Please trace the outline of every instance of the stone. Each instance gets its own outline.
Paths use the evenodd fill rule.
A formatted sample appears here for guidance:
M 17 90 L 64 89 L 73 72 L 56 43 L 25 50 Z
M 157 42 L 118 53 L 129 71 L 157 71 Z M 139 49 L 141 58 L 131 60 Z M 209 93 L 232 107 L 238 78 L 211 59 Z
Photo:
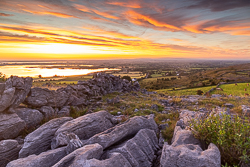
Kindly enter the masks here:
M 151 107 L 151 109 L 152 109 L 158 112 L 159 110 L 159 108 L 157 104 L 153 104 Z
M 130 164 L 132 166 L 152 166 L 154 159 L 156 158 L 155 155 L 159 148 L 158 143 L 158 139 L 155 132 L 152 130 L 146 129 L 142 129 L 131 139 L 119 145 L 115 146 L 116 147 L 105 152 L 102 158 L 107 158 L 112 153 L 119 153 L 123 155 L 127 160 Z
M 35 107 L 49 106 L 54 107 L 63 107 L 66 103 L 68 100 L 70 95 L 64 88 L 60 88 L 55 91 L 55 90 L 44 89 L 36 87 L 31 89 L 30 94 L 25 100 L 25 104 Z
M 20 118 L 18 116 L 16 113 L 8 114 L 2 114 L 0 112 L 0 140 L 7 139 L 12 139 L 18 136 L 21 131 L 24 130 L 26 125 L 24 121 Z
M 245 105 L 240 106 L 242 107 L 242 111 L 243 115 L 245 115 L 250 116 L 250 107 Z
M 68 144 L 66 148 L 66 153 L 69 154 L 79 148 L 83 147 L 84 145 L 80 139 L 78 138 L 74 138 L 76 139 L 71 139 Z
M 137 108 L 133 111 L 135 112 L 138 112 L 139 110 Z
M 159 125 L 159 129 L 162 130 L 167 129 L 165 128 L 169 127 L 168 123 L 164 123 L 166 124 L 161 124 Z
M 86 165 L 100 167 L 132 167 L 128 161 L 122 154 L 118 153 L 114 152 L 116 153 L 109 154 L 111 155 L 107 158 L 109 159 L 99 160 L 94 158 L 89 160 L 86 160 Z
M 11 104 L 10 108 L 14 108 L 13 109 L 19 106 L 24 101 L 26 97 L 29 93 L 32 86 L 33 80 L 33 78 L 29 77 L 24 78 L 22 77 L 13 76 L 13 77 L 8 78 L 6 82 L 6 88 L 11 88 L 11 87 L 15 88 L 15 92 L 14 97 L 12 100 L 12 104 Z
M 16 88 L 11 88 L 4 90 L 5 91 L 1 94 L 0 99 L 0 112 L 2 112 L 8 108 L 12 103 L 14 97 L 15 89 Z
M 228 108 L 233 108 L 235 106 L 233 104 L 229 103 L 225 103 L 224 106 Z
M 195 145 L 191 144 L 174 147 L 165 143 L 163 147 L 162 153 L 160 161 L 160 167 L 219 167 L 221 166 L 220 153 L 219 149 L 212 143 L 209 144 L 208 149 L 204 151 L 197 145 Z
M 107 130 L 101 133 L 97 134 L 89 139 L 85 144 L 89 144 L 98 143 L 105 149 L 113 145 L 134 135 L 139 131 L 146 128 L 155 131 L 155 133 L 158 133 L 158 127 L 153 118 L 151 117 L 136 116 L 136 117 L 131 118 L 125 122 Z
M 75 134 L 82 140 L 88 139 L 96 134 L 104 131 L 114 126 L 113 121 L 112 123 L 113 117 L 110 113 L 109 113 L 105 111 L 99 111 L 99 112 L 88 114 L 77 118 L 68 122 L 63 125 L 56 131 L 55 135 L 56 137 L 59 133 L 66 132 L 70 132 Z
M 56 114 L 54 109 L 50 106 L 44 106 L 40 108 L 39 111 L 44 115 L 45 119 L 49 119 L 53 118 Z
M 97 144 L 93 144 L 91 145 L 87 145 L 83 147 L 76 150 L 63 158 L 57 163 L 52 167 L 76 167 L 89 166 L 87 162 L 86 164 L 86 160 L 93 159 L 93 158 L 98 159 L 100 158 L 103 152 L 103 149 L 101 145 Z
M 182 129 L 180 126 L 176 126 L 174 132 L 174 134 L 172 140 L 172 144 L 170 145 L 166 142 L 163 147 L 162 153 L 160 161 L 160 166 L 163 167 L 197 167 L 220 167 L 221 165 L 221 158 L 219 149 L 212 143 L 209 144 L 208 149 L 204 150 L 202 150 L 200 141 L 194 137 L 191 131 Z
M 20 151 L 21 147 L 16 140 L 3 140 L 1 141 L 0 142 L 0 166 L 3 167 L 7 165 L 7 163 L 18 158 L 18 152 Z
M 44 152 L 38 155 L 29 155 L 28 157 L 22 158 L 12 161 L 9 163 L 8 163 L 6 167 L 50 167 L 57 163 L 58 162 L 64 157 L 67 155 L 66 152 L 66 148 L 64 147 L 56 149 L 53 150 L 50 150 L 46 152 Z
M 79 137 L 73 133 L 61 132 L 63 133 L 60 133 L 55 137 L 52 139 L 51 146 L 52 150 L 53 149 L 63 146 L 67 146 L 70 142 L 71 140 L 75 140 L 80 141 Z M 81 144 L 83 143 L 79 142 L 80 144 L 78 145 L 83 145 Z
M 61 117 L 70 116 L 70 106 L 66 106 L 62 107 L 62 108 L 58 113 L 57 111 L 57 116 Z
M 40 124 L 44 117 L 42 113 L 41 113 L 37 110 L 36 109 L 22 108 L 18 108 L 16 109 L 15 110 L 16 114 L 23 120 L 25 121 L 27 129 L 28 128 L 33 128 Z
M 181 121 L 182 119 L 183 123 L 183 126 L 189 126 L 191 121 L 194 119 L 194 120 L 198 120 L 204 118 L 202 117 L 206 115 L 205 114 L 201 112 L 192 111 L 186 110 L 181 110 L 179 117 Z
M 23 158 L 28 156 L 34 154 L 38 155 L 39 154 L 50 149 L 51 147 L 51 143 L 55 133 L 60 126 L 69 121 L 73 119 L 70 117 L 61 117 L 63 118 L 58 118 L 51 120 L 48 122 L 44 124 L 34 131 L 26 136 L 24 140 L 24 144 L 23 147 L 19 153 L 19 158 Z

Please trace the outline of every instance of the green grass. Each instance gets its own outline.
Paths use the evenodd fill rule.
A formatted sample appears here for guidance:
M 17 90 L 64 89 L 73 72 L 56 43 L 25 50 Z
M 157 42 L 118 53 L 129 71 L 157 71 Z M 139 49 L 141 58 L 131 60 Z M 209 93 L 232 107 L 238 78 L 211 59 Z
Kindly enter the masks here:
M 247 86 L 247 83 L 238 83 L 237 86 L 234 84 L 228 84 L 220 85 L 219 87 L 223 89 L 223 91 L 219 91 L 217 90 L 212 92 L 212 94 L 222 94 L 231 95 L 229 94 L 236 96 L 244 96 L 246 92 L 247 93 L 250 94 L 250 86 Z M 245 88 L 246 90 L 246 91 L 244 90 Z
M 174 91 L 172 90 L 174 89 L 164 89 L 158 90 L 155 92 L 160 93 L 166 94 L 172 96 L 190 95 L 197 95 L 197 90 L 201 90 L 205 93 L 211 89 L 215 87 L 216 86 L 209 86 L 205 87 L 201 87 L 197 88 L 185 89 L 178 90 L 178 89 Z

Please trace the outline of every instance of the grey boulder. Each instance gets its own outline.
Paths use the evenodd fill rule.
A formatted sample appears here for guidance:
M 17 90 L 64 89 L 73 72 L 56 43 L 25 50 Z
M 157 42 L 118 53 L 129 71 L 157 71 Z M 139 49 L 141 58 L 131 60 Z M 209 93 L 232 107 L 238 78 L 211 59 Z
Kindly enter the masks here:
M 13 97 L 14 99 L 15 88 L 11 87 L 12 88 L 7 89 L 6 88 L 0 96 L 0 112 L 2 112 L 8 108 L 12 103 Z
M 12 103 L 10 107 L 10 108 L 14 108 L 13 109 L 17 107 L 23 102 L 30 91 L 30 90 L 32 86 L 33 78 L 29 77 L 24 78 L 22 77 L 13 76 L 13 77 L 8 78 L 6 82 L 6 88 L 9 88 L 14 87 L 15 89 L 14 99 L 12 99 Z
M 105 149 L 114 144 L 118 142 L 134 135 L 139 131 L 142 129 L 150 129 L 155 131 L 156 134 L 158 132 L 158 128 L 157 125 L 152 117 L 149 117 L 137 116 L 130 119 L 125 122 L 107 130 L 101 133 L 97 134 L 89 139 L 86 143 L 87 144 L 99 143 Z
M 66 106 L 62 107 L 62 108 L 59 112 L 58 110 L 57 116 L 62 117 L 69 116 L 70 114 L 70 106 Z
M 30 128 L 35 127 L 40 124 L 44 117 L 42 113 L 41 113 L 37 110 L 36 109 L 24 108 L 19 108 L 15 109 L 16 114 L 23 120 L 25 121 L 27 129 L 28 128 Z
M 6 166 L 7 163 L 18 158 L 18 152 L 20 151 L 21 147 L 16 140 L 3 140 L 1 141 L 0 142 L 0 166 L 2 167 Z
M 59 133 L 66 132 L 71 132 L 75 134 L 82 140 L 87 139 L 98 133 L 102 132 L 114 126 L 113 122 L 113 116 L 109 113 L 105 111 L 99 111 L 99 112 L 88 114 L 77 118 L 68 122 L 63 125 L 56 131 L 55 135 L 56 137 Z
M 23 158 L 28 156 L 32 154 L 36 154 L 37 155 L 41 153 L 50 149 L 51 147 L 51 142 L 57 129 L 66 122 L 72 120 L 72 118 L 70 117 L 61 117 L 63 118 L 58 118 L 51 120 L 48 122 L 44 124 L 34 131 L 25 137 L 23 147 L 19 153 L 19 158 Z
M 21 131 L 24 130 L 25 126 L 26 126 L 24 121 L 20 118 L 18 116 L 16 113 L 8 114 L 1 114 L 0 112 L 0 140 L 7 139 L 12 139 L 18 136 Z
M 64 147 L 53 150 L 50 150 L 46 152 L 44 152 L 38 155 L 31 155 L 25 158 L 21 158 L 10 162 L 10 163 L 7 164 L 7 167 L 50 167 L 52 166 L 61 160 L 63 157 L 67 155 L 66 152 L 66 148 Z

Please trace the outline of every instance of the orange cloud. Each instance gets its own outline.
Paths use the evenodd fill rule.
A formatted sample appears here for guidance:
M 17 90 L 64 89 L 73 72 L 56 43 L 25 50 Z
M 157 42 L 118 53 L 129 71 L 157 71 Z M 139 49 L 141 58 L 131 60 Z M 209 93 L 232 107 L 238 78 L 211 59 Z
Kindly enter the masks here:
M 107 4 L 119 6 L 131 8 L 141 8 L 141 4 L 140 6 L 138 3 L 130 1 L 131 2 L 107 2 Z
M 155 26 L 156 27 L 166 28 L 172 30 L 179 30 L 181 29 L 177 27 L 163 22 L 158 21 L 155 19 L 149 16 L 143 15 L 134 11 L 131 10 L 126 12 L 127 17 L 131 23 L 133 23 L 139 25 L 143 25 L 143 21 L 145 21 Z
M 111 14 L 109 13 L 111 12 L 102 12 L 99 10 L 87 8 L 86 6 L 77 4 L 75 5 L 74 5 L 77 9 L 84 12 L 93 13 L 106 18 L 114 19 L 115 19 L 115 20 L 120 18 Z

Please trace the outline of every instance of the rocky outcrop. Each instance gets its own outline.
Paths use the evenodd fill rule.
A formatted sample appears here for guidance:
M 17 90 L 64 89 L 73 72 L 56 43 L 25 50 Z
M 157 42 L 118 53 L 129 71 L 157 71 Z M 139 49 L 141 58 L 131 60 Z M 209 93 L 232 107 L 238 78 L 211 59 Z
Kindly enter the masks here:
M 15 88 L 12 87 L 8 89 L 5 89 L 1 95 L 0 100 L 0 112 L 2 112 L 8 108 L 12 103 L 13 97 L 14 99 Z
M 204 150 L 203 151 L 200 145 L 202 144 L 198 140 L 194 138 L 191 131 L 185 130 L 178 126 L 176 126 L 173 139 L 172 140 L 172 144 L 168 146 L 168 143 L 164 143 L 160 163 L 161 167 L 197 167 L 220 167 L 221 163 L 220 152 L 218 148 L 212 143 L 208 146 L 208 149 Z
M 7 163 L 18 158 L 18 152 L 20 151 L 21 147 L 16 140 L 3 140 L 1 141 L 0 142 L 0 165 L 1 167 L 6 166 Z
M 37 110 L 36 109 L 22 108 L 18 108 L 16 109 L 15 110 L 16 114 L 23 120 L 25 121 L 27 129 L 28 128 L 33 128 L 40 124 L 44 117 L 42 113 L 41 113 Z
M 198 120 L 202 118 L 204 118 L 202 117 L 206 114 L 199 112 L 192 111 L 186 110 L 181 110 L 179 117 L 181 122 L 182 122 L 184 127 L 187 126 L 189 126 L 191 122 L 193 119 Z
M 64 106 L 61 110 L 57 112 L 57 116 L 62 117 L 69 116 L 70 114 L 70 106 Z
M 64 147 L 61 148 L 55 149 L 54 150 L 50 150 L 46 152 L 44 152 L 38 155 L 31 155 L 25 158 L 21 158 L 10 162 L 10 163 L 7 164 L 7 167 L 50 167 L 57 163 L 58 162 L 64 157 L 67 155 L 65 150 L 67 149 Z
M 107 130 L 101 133 L 97 134 L 89 139 L 88 140 L 85 144 L 90 144 L 97 143 L 99 144 L 105 149 L 111 146 L 112 145 L 117 143 L 123 140 L 125 140 L 137 134 L 137 132 L 141 130 L 142 129 L 150 129 L 155 131 L 156 134 L 158 132 L 158 128 L 157 125 L 152 117 L 148 117 L 138 116 L 130 119 L 125 122 Z
M 113 117 L 111 114 L 105 111 L 99 111 L 99 112 L 88 114 L 77 118 L 68 122 L 63 125 L 56 131 L 55 136 L 63 132 L 68 132 L 76 134 L 81 140 L 84 140 L 89 138 L 96 134 L 108 129 L 114 126 Z
M 145 167 L 154 165 L 153 164 L 153 162 L 156 157 L 156 153 L 159 148 L 158 143 L 158 139 L 156 135 L 155 131 L 147 129 L 142 129 L 131 139 L 119 145 L 114 148 L 112 148 L 105 153 L 102 158 L 106 159 L 112 157 L 113 152 L 114 153 L 120 153 L 129 162 L 131 166 L 145 166 Z M 121 166 L 123 164 L 121 164 L 117 166 Z
M 24 78 L 15 76 L 8 78 L 5 84 L 7 89 L 15 87 L 15 91 L 14 98 L 12 99 L 12 103 L 10 107 L 10 108 L 14 108 L 13 109 L 17 107 L 24 101 L 26 97 L 29 93 L 32 86 L 33 78 L 29 77 Z
M 56 91 L 54 90 L 44 89 L 36 87 L 37 88 L 32 88 L 30 93 L 28 97 L 26 98 L 25 103 L 34 107 L 39 107 L 37 108 L 44 106 L 59 107 L 63 107 L 66 103 L 68 99 L 69 95 L 69 93 L 63 88 L 57 89 Z
M 39 108 L 43 106 L 48 106 L 60 108 L 64 106 L 79 106 L 88 105 L 93 98 L 110 93 L 115 91 L 122 92 L 139 91 L 140 87 L 138 82 L 134 82 L 133 84 L 126 80 L 120 79 L 119 77 L 103 73 L 97 73 L 94 78 L 87 81 L 80 81 L 75 85 L 69 85 L 65 88 L 60 88 L 56 90 L 52 90 L 39 88 L 32 88 L 30 93 L 28 97 L 26 98 L 25 103 L 30 106 Z
M 0 140 L 7 139 L 12 139 L 18 136 L 21 131 L 24 130 L 26 124 L 25 123 L 22 119 L 18 117 L 18 115 L 14 113 L 12 114 L 6 114 L 0 113 Z
M 61 125 L 62 125 L 66 122 L 72 120 L 72 118 L 70 117 L 63 117 L 61 118 L 57 118 L 50 121 L 41 126 L 37 129 L 25 137 L 24 143 L 23 147 L 19 153 L 19 158 L 23 158 L 28 156 L 34 154 L 38 155 L 39 154 L 50 149 L 51 142 L 53 138 L 55 133 Z

